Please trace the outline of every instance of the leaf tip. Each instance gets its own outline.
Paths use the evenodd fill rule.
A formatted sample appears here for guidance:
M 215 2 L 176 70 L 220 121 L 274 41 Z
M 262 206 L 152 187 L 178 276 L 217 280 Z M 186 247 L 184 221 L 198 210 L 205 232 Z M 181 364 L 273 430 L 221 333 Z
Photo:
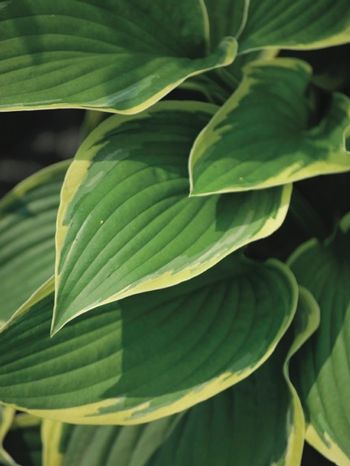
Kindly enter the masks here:
M 51 323 L 50 332 L 50 338 L 54 337 L 62 328 L 65 324 L 63 323 L 58 322 L 55 318 L 54 316 Z
M 69 321 L 70 320 L 65 317 L 63 312 L 61 312 L 61 308 L 59 307 L 57 302 L 57 298 L 56 297 L 53 311 L 53 315 L 51 323 L 50 332 L 50 338 L 54 337 Z
M 222 66 L 227 66 L 231 64 L 232 64 L 236 57 L 238 52 L 238 43 L 236 39 L 231 36 L 227 36 L 222 39 L 218 46 L 218 53 L 222 53 L 223 59 L 221 67 Z

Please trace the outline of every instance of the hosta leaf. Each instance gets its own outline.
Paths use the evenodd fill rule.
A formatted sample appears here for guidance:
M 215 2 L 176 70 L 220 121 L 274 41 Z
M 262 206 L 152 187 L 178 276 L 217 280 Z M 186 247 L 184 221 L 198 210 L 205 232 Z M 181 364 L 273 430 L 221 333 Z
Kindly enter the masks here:
M 133 294 L 174 285 L 202 273 L 233 251 L 250 242 L 269 235 L 281 225 L 288 207 L 291 190 L 289 186 L 261 192 L 193 199 L 188 198 L 188 155 L 195 136 L 208 121 L 216 107 L 201 103 L 165 102 L 142 114 L 132 117 L 115 116 L 100 125 L 83 144 L 69 170 L 63 188 L 58 220 L 57 247 L 56 304 L 53 329 L 57 331 L 69 320 L 95 307 Z
M 64 424 L 57 421 L 43 420 L 41 432 L 43 453 L 42 456 L 42 466 L 62 466 L 65 451 L 74 426 L 69 424 Z M 91 440 L 86 437 L 81 440 L 79 439 L 75 439 L 76 446 L 80 451 L 89 449 L 89 445 L 85 440 Z M 74 462 L 70 463 L 75 466 L 79 466 Z
M 244 381 L 219 395 L 191 409 L 184 414 L 173 431 L 146 466 L 161 466 L 165 465 L 180 466 L 248 466 L 296 466 L 300 465 L 304 439 L 304 419 L 302 409 L 296 392 L 289 379 L 288 370 L 289 359 L 300 347 L 313 332 L 317 323 L 318 312 L 317 305 L 309 294 L 302 292 L 296 319 L 295 338 L 289 350 L 290 338 L 284 339 L 270 359 L 257 371 Z
M 207 33 L 205 13 L 200 0 L 133 0 L 105 0 L 101 3 L 94 0 L 17 0 L 1 2 L 0 27 L 0 110 L 10 110 L 56 108 L 88 108 L 124 113 L 136 113 L 153 104 L 190 76 L 232 62 L 236 52 L 236 40 L 228 38 L 209 56 L 206 52 Z
M 54 252 L 56 218 L 59 201 L 59 195 L 65 173 L 68 167 L 68 162 L 62 162 L 37 173 L 21 183 L 0 201 L 0 323 L 1 326 L 35 291 L 54 274 Z
M 242 75 L 242 67 L 250 61 L 260 58 L 272 58 L 277 54 L 278 50 L 266 50 L 266 49 L 238 55 L 232 64 L 196 76 L 185 81 L 180 87 L 201 92 L 211 102 L 221 105 L 227 100 L 240 83 Z M 231 36 L 238 38 L 244 27 L 248 16 L 249 0 L 205 0 L 208 16 L 210 28 L 210 44 L 212 48 L 216 47 L 224 37 Z
M 306 92 L 310 81 L 311 73 L 310 67 L 302 61 L 284 58 L 272 60 L 254 62 L 246 67 L 244 80 L 238 89 L 204 129 L 197 139 L 192 150 L 190 162 L 192 194 L 204 194 L 250 190 L 275 186 L 322 174 L 350 171 L 350 153 L 346 149 L 346 133 L 350 126 L 350 99 L 340 94 L 334 94 L 328 109 L 319 122 L 312 122 L 312 113 Z
M 295 279 L 284 265 L 274 261 L 261 264 L 247 259 L 237 253 L 200 276 L 177 286 L 155 292 L 135 296 L 104 306 L 74 320 L 53 337 L 49 336 L 53 302 L 52 284 L 48 283 L 16 316 L 7 326 L 0 337 L 0 401 L 37 415 L 67 422 L 90 424 L 134 424 L 150 421 L 181 411 L 222 391 L 248 376 L 267 359 L 288 327 L 294 314 L 298 294 Z
M 209 18 L 210 28 L 210 41 L 212 46 L 217 46 L 225 36 L 231 36 L 238 37 L 244 28 L 248 13 L 249 3 L 250 0 L 205 0 L 205 2 Z
M 120 427 L 116 426 L 75 426 L 44 420 L 43 425 L 45 458 L 43 466 L 128 466 L 144 466 L 148 460 L 174 428 L 181 416 L 177 415 L 164 418 L 154 422 L 137 426 Z M 53 432 L 60 442 L 52 442 L 50 436 Z
M 44 466 L 56 465 L 54 458 L 58 450 L 63 460 L 56 466 L 115 466 L 162 466 L 167 465 L 178 466 L 245 466 L 280 465 L 295 466 L 299 465 L 304 441 L 304 420 L 301 406 L 294 388 L 289 381 L 288 368 L 289 358 L 306 340 L 317 324 L 318 310 L 317 305 L 307 292 L 302 292 L 295 321 L 295 338 L 290 348 L 292 334 L 280 344 L 275 352 L 265 364 L 245 381 L 215 397 L 183 413 L 139 426 L 116 427 L 110 426 L 72 426 L 44 421 L 44 430 L 49 434 L 56 430 L 61 430 L 61 440 L 56 448 L 51 448 L 52 442 L 48 434 L 45 443 L 50 453 Z M 250 447 L 254 440 L 254 450 Z
M 290 261 L 291 266 L 301 284 L 311 290 L 320 306 L 321 322 L 319 329 L 298 355 L 295 366 L 295 379 L 307 418 L 308 425 L 306 438 L 313 446 L 332 461 L 341 466 L 350 464 L 350 397 L 349 393 L 350 379 L 350 369 L 349 365 L 350 355 L 349 337 L 350 333 L 350 290 L 349 286 L 350 274 L 350 230 L 344 226 L 344 231 L 338 231 L 335 237 L 323 243 L 312 240 L 303 245 L 295 252 Z
M 257 60 L 265 60 L 275 58 L 278 52 L 273 49 L 266 49 L 240 55 L 235 59 L 234 63 L 228 66 L 220 68 L 214 70 L 187 80 L 181 85 L 181 89 L 198 92 L 203 95 L 206 99 L 208 101 L 221 106 L 230 98 L 232 94 L 239 86 L 243 77 L 243 71 L 246 65 L 251 62 Z
M 250 0 L 247 20 L 240 38 L 240 50 L 244 52 L 260 48 L 271 47 L 298 49 L 309 49 L 327 47 L 350 42 L 350 9 L 349 0 L 278 0 Z M 238 16 L 241 10 L 240 2 L 238 2 Z

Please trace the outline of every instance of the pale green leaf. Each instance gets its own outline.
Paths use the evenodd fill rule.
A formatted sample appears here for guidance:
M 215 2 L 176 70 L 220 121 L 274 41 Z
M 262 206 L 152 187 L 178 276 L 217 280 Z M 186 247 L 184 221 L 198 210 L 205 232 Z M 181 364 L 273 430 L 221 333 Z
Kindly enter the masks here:
M 62 162 L 37 173 L 21 183 L 0 201 L 0 325 L 7 321 L 18 308 L 44 283 L 54 274 L 55 236 L 56 217 L 59 201 L 59 195 L 65 173 L 68 167 L 69 162 Z
M 245 68 L 245 77 L 239 88 L 206 126 L 197 139 L 191 152 L 190 163 L 192 195 L 242 191 L 276 186 L 323 174 L 350 171 L 350 152 L 346 150 L 346 138 L 350 125 L 350 99 L 340 94 L 334 94 L 329 107 L 319 121 L 313 122 L 313 110 L 308 100 L 307 91 L 311 77 L 311 68 L 304 62 L 292 59 L 279 59 L 253 62 Z
M 155 292 L 134 296 L 99 308 L 74 320 L 53 337 L 49 336 L 53 302 L 52 284 L 48 283 L 16 316 L 3 331 L 0 340 L 0 401 L 35 415 L 68 422 L 87 424 L 136 424 L 153 420 L 181 411 L 213 396 L 247 377 L 268 358 L 289 326 L 295 311 L 298 292 L 295 280 L 287 267 L 275 260 L 263 264 L 246 259 L 240 254 L 235 254 L 200 276 L 177 286 Z
M 295 380 L 305 411 L 308 427 L 305 435 L 310 444 L 332 461 L 341 466 L 348 466 L 350 462 L 350 396 L 349 392 L 350 380 L 350 347 L 349 343 L 350 327 L 350 229 L 339 230 L 334 237 L 322 243 L 312 240 L 301 246 L 291 257 L 290 264 L 299 282 L 313 293 L 320 306 L 321 322 L 318 331 L 298 354 L 295 363 Z
M 163 102 L 140 115 L 129 117 L 115 116 L 100 125 L 82 145 L 67 174 L 63 188 L 58 220 L 57 243 L 56 300 L 53 329 L 56 331 L 73 318 L 100 305 L 134 294 L 173 285 L 189 279 L 205 271 L 230 253 L 246 244 L 271 234 L 280 226 L 287 212 L 291 190 L 290 186 L 260 192 L 189 199 L 188 157 L 194 138 L 212 115 L 216 108 L 209 104 L 186 102 Z
M 350 7 L 349 0 L 261 0 L 250 0 L 247 20 L 240 38 L 240 52 L 268 47 L 296 49 L 310 49 L 327 47 L 350 42 Z M 237 6 L 239 15 L 241 6 L 239 0 Z M 231 0 L 235 4 L 236 0 Z
M 101 2 L 94 0 L 17 0 L 0 2 L 0 110 L 6 111 L 27 109 L 78 108 L 98 109 L 118 113 L 137 113 L 156 102 L 190 76 L 220 66 L 231 63 L 235 57 L 237 45 L 233 38 L 226 38 L 212 54 L 207 54 L 207 18 L 201 0 L 120 0 L 105 0 Z

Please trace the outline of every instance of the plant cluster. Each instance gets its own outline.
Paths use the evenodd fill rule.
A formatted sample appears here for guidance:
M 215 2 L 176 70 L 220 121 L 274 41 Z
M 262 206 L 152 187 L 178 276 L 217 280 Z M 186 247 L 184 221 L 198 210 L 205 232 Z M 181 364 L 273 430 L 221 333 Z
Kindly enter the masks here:
M 350 0 L 12 0 L 0 2 L 0 110 L 4 112 L 66 108 L 87 110 L 86 135 L 73 159 L 52 165 L 20 183 L 0 202 L 0 390 L 1 414 L 0 439 L 19 431 L 27 452 L 26 466 L 300 466 L 305 440 L 336 465 L 350 466 L 350 226 L 348 176 L 350 169 Z M 3 464 L 14 466 L 16 462 L 3 447 L 0 453 Z

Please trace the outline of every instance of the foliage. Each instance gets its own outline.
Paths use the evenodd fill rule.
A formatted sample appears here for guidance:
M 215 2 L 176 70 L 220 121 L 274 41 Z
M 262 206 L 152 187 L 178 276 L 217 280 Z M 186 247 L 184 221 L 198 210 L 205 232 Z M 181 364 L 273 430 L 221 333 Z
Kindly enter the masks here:
M 300 466 L 305 441 L 338 466 L 350 466 L 350 215 L 349 211 L 350 133 L 350 70 L 347 65 L 350 49 L 350 0 L 132 0 L 8 0 L 0 2 L 0 110 L 85 109 L 84 138 L 74 158 L 51 166 L 22 181 L 0 201 L 0 415 L 0 463 L 9 466 L 228 466 Z M 10 444 L 14 441 L 23 449 L 20 455 Z

